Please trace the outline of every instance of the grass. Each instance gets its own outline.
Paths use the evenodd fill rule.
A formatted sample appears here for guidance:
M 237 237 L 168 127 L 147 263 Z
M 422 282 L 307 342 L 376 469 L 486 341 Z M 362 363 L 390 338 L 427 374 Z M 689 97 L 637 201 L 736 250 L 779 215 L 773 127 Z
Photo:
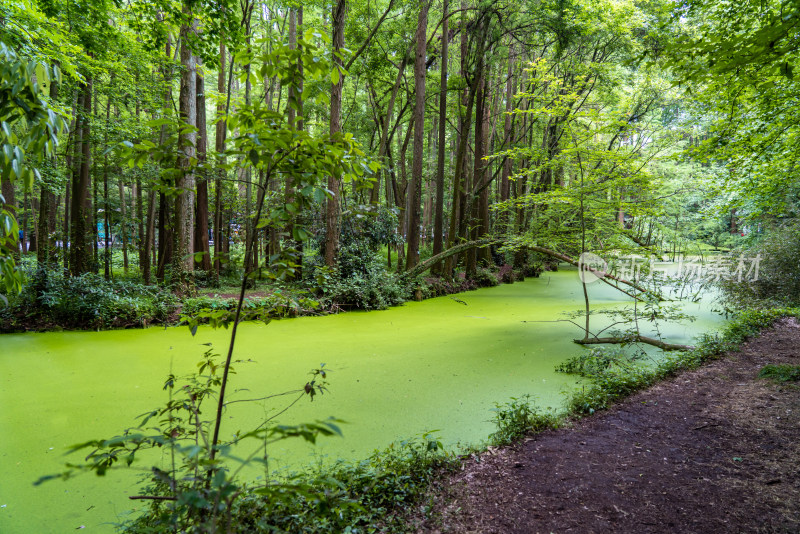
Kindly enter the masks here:
M 796 382 L 800 381 L 800 366 L 783 364 L 781 365 L 774 365 L 770 364 L 763 367 L 760 371 L 758 376 L 761 378 L 770 379 L 780 383 L 792 382 Z

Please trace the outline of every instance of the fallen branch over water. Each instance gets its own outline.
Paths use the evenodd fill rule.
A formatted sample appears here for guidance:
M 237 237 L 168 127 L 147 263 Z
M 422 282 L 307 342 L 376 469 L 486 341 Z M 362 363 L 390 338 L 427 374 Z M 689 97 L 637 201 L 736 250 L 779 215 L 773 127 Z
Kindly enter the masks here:
M 616 337 L 590 338 L 577 339 L 573 340 L 575 343 L 584 345 L 603 344 L 628 344 L 634 342 L 638 342 L 648 344 L 667 351 L 677 350 L 684 351 L 694 350 L 695 346 L 667 343 L 657 339 L 637 334 L 633 336 Z

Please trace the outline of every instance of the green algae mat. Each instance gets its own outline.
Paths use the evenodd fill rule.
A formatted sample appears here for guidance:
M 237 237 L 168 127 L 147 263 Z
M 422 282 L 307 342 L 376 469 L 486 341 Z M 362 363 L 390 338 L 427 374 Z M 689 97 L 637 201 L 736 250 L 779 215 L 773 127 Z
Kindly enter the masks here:
M 252 399 L 302 387 L 309 378 L 308 372 L 323 363 L 328 371 L 329 391 L 311 402 L 306 398 L 276 419 L 287 424 L 336 417 L 345 421 L 342 438 L 327 438 L 314 447 L 290 442 L 269 449 L 270 469 L 296 469 L 341 458 L 359 460 L 395 441 L 433 431 L 449 447 L 481 442 L 493 431 L 491 411 L 495 404 L 530 393 L 540 406 L 559 408 L 568 393 L 578 386 L 574 377 L 553 372 L 556 365 L 583 349 L 570 341 L 581 334 L 574 325 L 557 321 L 563 312 L 582 308 L 583 297 L 576 271 L 561 271 L 519 283 L 410 303 L 389 310 L 246 324 L 241 327 L 235 357 L 242 360 L 232 378 L 230 399 Z M 53 481 L 34 487 L 37 477 L 62 471 L 65 462 L 83 459 L 64 455 L 68 446 L 95 438 L 108 438 L 133 425 L 137 416 L 166 402 L 163 384 L 168 373 L 191 373 L 210 343 L 216 352 L 224 353 L 230 332 L 201 328 L 194 337 L 183 327 L 99 332 L 65 332 L 0 336 L 0 532 L 7 534 L 82 531 L 113 532 L 115 524 L 145 506 L 126 497 L 137 494 L 136 482 L 147 475 L 145 463 L 139 469 L 114 471 L 102 478 L 87 474 L 67 481 Z M 226 412 L 221 434 L 227 439 L 285 408 L 285 400 L 233 403 Z M 672 342 L 687 343 L 701 332 L 716 328 L 722 321 L 704 304 L 689 304 L 686 309 L 700 318 L 689 325 L 662 325 L 661 333 Z M 624 297 L 605 285 L 589 285 L 593 305 L 622 306 Z M 245 475 L 255 480 L 265 475 L 254 470 Z

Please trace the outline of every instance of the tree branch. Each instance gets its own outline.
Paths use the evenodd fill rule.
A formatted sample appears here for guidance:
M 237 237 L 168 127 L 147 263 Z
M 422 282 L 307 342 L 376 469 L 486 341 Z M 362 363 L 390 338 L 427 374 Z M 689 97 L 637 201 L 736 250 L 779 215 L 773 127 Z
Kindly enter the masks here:
M 582 345 L 605 344 L 619 344 L 635 342 L 643 343 L 654 346 L 663 350 L 670 351 L 676 350 L 683 351 L 693 350 L 695 346 L 667 343 L 657 339 L 637 334 L 631 337 L 626 336 L 620 337 L 588 338 L 572 340 L 576 343 Z

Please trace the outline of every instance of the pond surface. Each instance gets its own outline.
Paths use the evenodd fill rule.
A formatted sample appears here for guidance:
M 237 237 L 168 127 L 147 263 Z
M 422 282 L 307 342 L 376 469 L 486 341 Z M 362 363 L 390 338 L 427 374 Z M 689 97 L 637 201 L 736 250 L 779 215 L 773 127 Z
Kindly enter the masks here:
M 563 312 L 582 308 L 583 296 L 576 271 L 566 270 L 518 283 L 417 302 L 382 311 L 245 324 L 241 326 L 235 357 L 254 361 L 238 365 L 230 386 L 236 390 L 231 399 L 252 398 L 303 387 L 310 370 L 325 362 L 330 391 L 310 402 L 305 398 L 277 420 L 289 424 L 334 416 L 348 422 L 342 428 L 345 437 L 324 439 L 315 447 L 293 444 L 270 449 L 272 467 L 296 468 L 336 458 L 361 459 L 395 441 L 433 431 L 450 447 L 482 442 L 493 430 L 492 407 L 530 393 L 541 407 L 561 408 L 566 394 L 576 387 L 576 378 L 554 372 L 554 366 L 583 349 L 570 341 L 582 333 L 572 324 L 557 321 Z M 96 438 L 108 438 L 133 425 L 136 416 L 163 404 L 167 397 L 162 388 L 166 375 L 192 373 L 209 343 L 221 354 L 227 346 L 229 331 L 201 328 L 193 338 L 187 328 L 152 328 L 145 330 L 0 335 L 0 532 L 5 534 L 72 531 L 113 532 L 113 524 L 130 516 L 134 503 L 128 500 L 142 471 L 115 471 L 102 478 L 87 474 L 65 482 L 53 480 L 35 488 L 32 484 L 39 476 L 61 472 L 66 461 L 80 462 L 83 458 L 63 455 L 68 446 Z M 280 400 L 268 403 L 236 403 L 229 408 L 221 431 L 224 438 L 251 428 L 286 404 Z M 661 326 L 667 340 L 687 344 L 698 333 L 716 328 L 723 321 L 706 304 L 688 304 L 686 310 L 700 317 L 694 324 Z M 621 307 L 627 300 L 603 283 L 588 286 L 593 305 Z

